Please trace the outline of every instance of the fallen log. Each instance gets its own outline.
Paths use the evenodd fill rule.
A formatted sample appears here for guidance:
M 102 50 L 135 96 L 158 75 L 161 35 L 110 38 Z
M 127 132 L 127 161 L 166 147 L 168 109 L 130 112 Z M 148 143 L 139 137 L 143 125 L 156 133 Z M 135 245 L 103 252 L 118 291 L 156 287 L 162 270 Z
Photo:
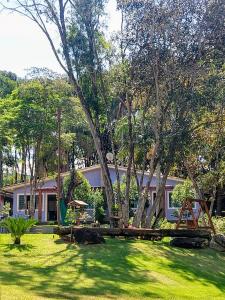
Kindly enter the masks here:
M 225 252 L 225 248 L 221 246 L 221 245 L 214 241 L 216 240 L 213 238 L 212 239 L 210 242 L 210 248 L 220 252 Z
M 91 232 L 99 233 L 100 235 L 105 236 L 109 236 L 113 237 L 117 236 L 132 237 L 144 237 L 148 238 L 154 237 L 152 238 L 161 237 L 186 237 L 195 238 L 193 237 L 204 238 L 209 240 L 211 239 L 211 235 L 210 231 L 206 230 L 200 230 L 178 229 L 153 229 L 125 228 L 85 228 L 87 229 Z M 70 234 L 71 229 L 69 228 L 71 227 L 57 227 L 53 232 L 61 236 Z M 84 229 L 80 227 L 73 227 L 72 232 L 74 233 L 78 231 Z
M 80 230 L 76 231 L 73 233 L 74 239 L 77 243 L 86 244 L 100 244 L 105 242 L 105 241 L 102 235 L 95 231 L 92 231 L 87 228 L 83 228 Z
M 182 248 L 193 249 L 200 249 L 207 248 L 209 245 L 209 240 L 204 238 L 188 238 L 181 237 L 177 238 L 173 238 L 175 239 L 171 240 L 170 245 L 173 246 Z
M 213 237 L 215 242 L 221 246 L 221 247 L 225 248 L 225 235 L 221 234 L 215 234 L 217 235 L 213 235 L 215 236 Z

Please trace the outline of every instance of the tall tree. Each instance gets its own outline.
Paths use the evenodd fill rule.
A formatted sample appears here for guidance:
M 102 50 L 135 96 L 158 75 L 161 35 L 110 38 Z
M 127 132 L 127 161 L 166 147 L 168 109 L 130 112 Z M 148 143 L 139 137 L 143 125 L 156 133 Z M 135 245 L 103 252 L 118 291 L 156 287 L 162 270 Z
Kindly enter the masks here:
M 167 1 L 134 1 L 118 1 L 120 9 L 124 10 L 126 23 L 126 34 L 124 38 L 126 39 L 129 51 L 129 57 L 133 72 L 134 87 L 139 94 L 145 97 L 145 102 L 149 104 L 146 109 L 151 115 L 149 127 L 153 134 L 153 141 L 152 145 L 151 158 L 148 166 L 149 170 L 149 179 L 145 189 L 142 189 L 136 215 L 134 219 L 134 225 L 139 227 L 148 196 L 148 190 L 150 186 L 152 177 L 157 165 L 160 165 L 160 171 L 163 175 L 160 181 L 156 198 L 151 208 L 148 218 L 150 224 L 158 206 L 162 203 L 167 176 L 177 154 L 182 153 L 182 150 L 190 138 L 191 122 L 193 115 L 202 105 L 200 98 L 196 96 L 197 92 L 195 88 L 197 80 L 204 68 L 200 63 L 203 56 L 203 51 L 206 41 L 206 36 L 202 37 L 202 25 L 207 9 L 211 6 L 211 1 L 205 1 L 185 0 L 177 2 Z
M 5 2 L 6 7 L 27 17 L 36 23 L 45 35 L 49 42 L 56 58 L 68 77 L 81 104 L 86 116 L 98 155 L 102 173 L 108 205 L 109 217 L 111 215 L 113 200 L 113 190 L 106 159 L 106 155 L 103 143 L 103 135 L 101 127 L 101 122 L 99 114 L 99 110 L 101 106 L 100 99 L 105 98 L 104 93 L 105 87 L 102 78 L 102 74 L 104 67 L 104 59 L 102 43 L 103 37 L 101 30 L 101 18 L 103 14 L 104 4 L 104 0 L 87 0 L 83 1 L 79 0 L 68 1 L 60 0 L 56 2 L 36 0 L 30 1 L 14 1 L 15 5 L 11 7 Z M 60 55 L 48 25 L 55 27 L 59 35 L 60 43 Z

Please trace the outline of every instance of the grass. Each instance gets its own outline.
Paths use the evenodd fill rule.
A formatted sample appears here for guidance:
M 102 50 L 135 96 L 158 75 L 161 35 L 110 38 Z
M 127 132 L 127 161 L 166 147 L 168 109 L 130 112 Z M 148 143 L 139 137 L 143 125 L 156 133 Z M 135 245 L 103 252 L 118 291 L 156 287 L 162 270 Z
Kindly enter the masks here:
M 208 249 L 202 250 L 184 250 L 170 247 L 168 241 L 157 242 L 134 240 L 107 239 L 106 245 L 98 245 L 79 246 L 62 243 L 57 236 L 38 234 L 30 234 L 23 237 L 23 246 L 12 246 L 9 234 L 0 234 L 0 277 L 1 283 L 0 300 L 60 299 L 147 299 L 225 299 L 225 255 Z

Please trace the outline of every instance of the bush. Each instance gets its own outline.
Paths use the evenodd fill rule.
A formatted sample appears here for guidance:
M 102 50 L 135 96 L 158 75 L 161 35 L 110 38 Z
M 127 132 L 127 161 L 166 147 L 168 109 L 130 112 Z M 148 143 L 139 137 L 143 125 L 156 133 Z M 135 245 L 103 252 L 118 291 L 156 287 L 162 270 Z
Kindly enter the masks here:
M 157 227 L 157 228 L 162 229 L 174 229 L 175 226 L 174 223 L 169 222 L 167 219 L 161 219 L 158 224 Z
M 188 198 L 194 199 L 195 197 L 196 199 L 196 194 L 195 192 L 191 181 L 187 179 L 181 184 L 177 184 L 173 190 L 172 195 L 173 206 L 176 207 L 177 207 L 181 206 L 184 200 Z
M 76 180 L 81 183 L 75 188 L 73 195 L 73 200 L 81 200 L 87 203 L 91 207 L 92 207 L 98 203 L 103 203 L 103 198 L 102 191 L 98 190 L 94 190 L 88 181 L 81 172 L 77 171 L 77 178 Z M 70 175 L 64 178 L 63 186 L 63 190 L 65 195 L 67 194 L 68 188 L 70 181 Z
M 217 233 L 221 233 L 225 234 L 225 217 L 212 217 L 212 221 L 214 225 L 215 229 Z
M 8 217 L 10 213 L 11 208 L 10 207 L 10 203 L 6 202 L 2 207 L 0 210 L 0 215 L 2 215 L 4 217 Z
M 8 230 L 11 234 L 14 244 L 20 244 L 21 242 L 21 236 L 23 236 L 27 231 L 29 229 L 34 225 L 36 224 L 36 220 L 32 219 L 25 219 L 21 217 L 17 218 L 9 217 L 1 222 L 0 225 Z
M 105 215 L 104 210 L 104 209 L 99 203 L 96 207 L 95 213 L 95 217 L 96 221 L 97 221 L 101 224 L 105 223 L 104 222 Z

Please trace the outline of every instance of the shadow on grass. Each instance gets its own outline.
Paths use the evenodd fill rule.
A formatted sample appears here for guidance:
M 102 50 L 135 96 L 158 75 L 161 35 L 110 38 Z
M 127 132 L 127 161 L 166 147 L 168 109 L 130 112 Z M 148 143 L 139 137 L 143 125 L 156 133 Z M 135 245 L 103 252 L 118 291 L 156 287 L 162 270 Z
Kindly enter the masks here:
M 134 249 L 131 242 L 111 240 L 107 240 L 106 244 L 98 245 L 78 246 L 67 244 L 65 249 L 53 255 L 63 257 L 52 265 L 47 265 L 50 260 L 54 260 L 54 257 L 46 258 L 42 266 L 37 266 L 22 262 L 14 257 L 13 261 L 8 261 L 14 271 L 13 273 L 0 270 L 0 274 L 3 283 L 15 285 L 19 284 L 30 289 L 36 294 L 45 298 L 64 299 L 79 299 L 79 296 L 95 296 L 110 297 L 118 300 L 121 294 L 130 296 L 126 289 L 119 283 L 139 285 L 149 281 L 156 282 L 155 278 L 146 275 L 146 272 L 128 259 L 128 255 L 136 255 L 139 251 Z M 158 295 L 150 291 L 142 296 L 157 297 Z M 39 281 L 34 279 L 39 277 Z M 61 243 L 59 240 L 57 243 Z
M 107 239 L 106 244 L 97 245 L 79 246 L 68 244 L 63 250 L 46 255 L 46 259 L 42 260 L 41 264 L 26 263 L 14 256 L 12 261 L 9 261 L 10 266 L 9 271 L 0 269 L 0 275 L 3 284 L 12 285 L 21 285 L 27 288 L 28 295 L 30 290 L 35 294 L 44 298 L 65 299 L 79 299 L 80 295 L 85 297 L 92 296 L 119 299 L 122 294 L 128 297 L 135 296 L 131 294 L 132 288 L 127 288 L 129 284 L 139 288 L 137 298 L 144 297 L 161 299 L 162 291 L 154 292 L 146 287 L 142 289 L 142 285 L 161 283 L 151 276 L 151 272 L 147 272 L 146 268 L 140 263 L 137 264 L 131 257 L 139 258 L 143 261 L 147 261 L 155 258 L 149 255 L 146 250 L 139 250 L 135 240 L 127 240 Z M 211 284 L 215 285 L 221 292 L 225 292 L 225 277 L 224 273 L 225 267 L 225 256 L 210 250 L 186 250 L 170 247 L 166 242 L 154 242 L 157 248 L 156 255 L 161 255 L 169 259 L 165 262 L 162 261 L 162 268 L 164 263 L 165 267 L 173 272 L 179 273 L 182 277 L 190 281 L 197 280 L 206 285 Z M 213 267 L 217 259 L 221 262 L 216 264 L 218 268 L 214 273 Z M 145 246 L 151 245 L 152 252 L 152 242 L 144 241 Z M 60 244 L 63 242 L 59 240 L 55 243 Z M 13 268 L 14 272 L 10 272 Z
M 18 250 L 19 252 L 26 251 L 30 251 L 36 247 L 30 244 L 23 244 L 19 245 L 11 244 L 7 244 L 5 245 L 1 245 L 1 248 L 4 250 L 9 251 L 14 250 Z M 10 257 L 10 254 L 9 255 Z
M 225 293 L 225 257 L 224 253 L 217 252 L 211 249 L 185 249 L 173 247 L 169 246 L 169 243 L 160 243 L 154 242 L 158 248 L 169 261 L 168 265 L 169 269 L 180 275 L 185 279 L 192 282 L 197 281 L 206 286 L 212 284 L 218 288 L 221 292 Z

